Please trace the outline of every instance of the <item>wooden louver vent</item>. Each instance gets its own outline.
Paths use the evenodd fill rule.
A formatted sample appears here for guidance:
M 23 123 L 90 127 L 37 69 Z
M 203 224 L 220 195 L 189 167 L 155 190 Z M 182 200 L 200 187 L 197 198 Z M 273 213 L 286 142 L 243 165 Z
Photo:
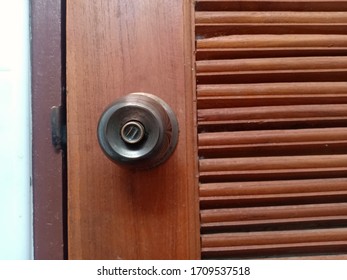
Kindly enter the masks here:
M 197 0 L 195 8 L 197 102 L 198 110 L 198 135 L 202 258 L 300 258 L 347 258 L 347 1 L 337 0 Z

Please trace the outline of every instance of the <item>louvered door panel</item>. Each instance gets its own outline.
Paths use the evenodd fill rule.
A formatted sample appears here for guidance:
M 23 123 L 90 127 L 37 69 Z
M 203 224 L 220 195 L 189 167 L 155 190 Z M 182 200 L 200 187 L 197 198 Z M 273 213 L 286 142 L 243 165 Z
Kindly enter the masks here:
M 347 248 L 347 1 L 337 0 L 328 1 L 288 0 L 247 1 L 197 0 L 195 8 L 196 64 L 200 201 L 202 254 L 204 258 L 346 258 Z

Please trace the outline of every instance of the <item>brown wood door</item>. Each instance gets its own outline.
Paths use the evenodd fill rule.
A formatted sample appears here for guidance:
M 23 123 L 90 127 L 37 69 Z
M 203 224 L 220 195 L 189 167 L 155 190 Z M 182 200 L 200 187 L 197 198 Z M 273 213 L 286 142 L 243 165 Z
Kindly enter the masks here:
M 160 1 L 144 0 L 126 1 L 120 0 L 100 1 L 89 0 L 85 1 L 67 1 L 67 71 L 69 152 L 68 157 L 69 172 L 68 176 L 69 194 L 69 258 L 74 259 L 182 259 L 199 258 L 199 246 L 198 201 L 196 180 L 197 168 L 195 152 L 196 145 L 192 67 L 191 7 L 188 1 L 176 1 L 168 0 Z M 147 92 L 162 98 L 175 111 L 179 124 L 179 142 L 173 156 L 164 164 L 149 171 L 134 171 L 118 167 L 105 156 L 100 148 L 97 138 L 97 127 L 99 118 L 106 107 L 115 100 L 132 92 Z
M 151 259 L 248 258 L 346 258 L 347 248 L 347 1 L 285 0 L 165 0 L 161 1 L 145 0 L 71 1 L 67 2 L 67 103 L 68 137 L 68 239 L 69 259 Z M 106 107 L 115 100 L 133 92 L 146 92 L 158 96 L 171 106 L 179 121 L 179 140 L 175 152 L 165 163 L 151 170 L 130 170 L 114 164 L 103 153 L 97 141 L 98 120 Z

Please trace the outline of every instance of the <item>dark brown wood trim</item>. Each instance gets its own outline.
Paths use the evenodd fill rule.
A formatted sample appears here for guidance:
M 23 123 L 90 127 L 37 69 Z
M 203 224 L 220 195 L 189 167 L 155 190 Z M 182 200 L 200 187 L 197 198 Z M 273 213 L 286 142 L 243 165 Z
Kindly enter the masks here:
M 64 259 L 64 236 L 65 204 L 64 193 L 64 152 L 54 150 L 51 141 L 51 128 L 50 123 L 51 107 L 60 105 L 65 102 L 62 98 L 65 67 L 63 61 L 65 40 L 64 39 L 63 17 L 64 5 L 63 0 L 31 0 L 32 60 L 32 141 L 32 158 L 33 170 L 32 176 L 34 213 L 33 228 L 34 236 L 34 259 Z

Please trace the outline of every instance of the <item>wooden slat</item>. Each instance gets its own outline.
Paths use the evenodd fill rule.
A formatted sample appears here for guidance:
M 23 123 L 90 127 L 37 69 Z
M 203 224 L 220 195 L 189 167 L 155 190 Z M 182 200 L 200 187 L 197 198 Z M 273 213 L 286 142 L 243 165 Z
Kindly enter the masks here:
M 345 77 L 347 76 L 347 69 L 334 69 L 330 70 L 326 69 L 314 69 L 312 70 L 293 70 L 271 71 L 259 71 L 255 72 L 251 71 L 239 72 L 227 72 L 205 73 L 197 73 L 197 81 L 202 84 L 223 83 L 227 84 L 232 83 L 245 83 L 249 82 L 258 83 L 283 82 L 317 82 L 324 81 L 328 82 L 337 81 L 335 82 L 345 81 Z
M 202 234 L 213 234 L 216 232 L 247 232 L 263 230 L 268 230 L 269 228 L 273 231 L 278 230 L 304 230 L 308 228 L 331 227 L 347 227 L 347 215 L 326 216 L 322 216 L 312 217 L 305 217 L 295 218 L 291 217 L 287 218 L 269 219 L 263 219 L 244 221 L 241 220 L 233 221 L 216 222 L 204 223 L 201 224 L 201 230 Z
M 278 180 L 306 179 L 325 178 L 333 178 L 344 177 L 347 171 L 347 167 L 336 167 L 332 168 L 328 167 L 324 168 L 316 168 L 286 169 L 256 170 L 225 171 L 208 171 L 200 172 L 200 181 L 204 183 L 217 182 L 222 182 L 251 181 Z
M 253 48 L 302 48 L 311 47 L 322 48 L 340 47 L 347 48 L 347 35 L 311 35 L 297 34 L 295 35 L 289 34 L 283 35 L 239 35 L 215 37 L 206 39 L 197 39 L 197 49 L 212 48 L 249 48 L 250 46 Z
M 204 248 L 215 247 L 248 246 L 257 245 L 269 245 L 299 243 L 330 242 L 339 241 L 347 244 L 346 238 L 347 232 L 347 228 L 343 228 L 339 229 L 320 229 L 310 230 L 290 231 L 268 232 L 239 233 L 232 233 L 210 234 L 202 235 L 202 245 Z
M 347 117 L 347 104 L 335 105 L 326 105 L 322 106 L 316 105 L 306 106 L 308 105 L 288 106 L 271 106 L 242 108 L 204 109 L 198 111 L 198 118 L 200 122 L 215 121 L 215 122 L 228 121 L 232 122 L 236 121 L 245 120 L 249 121 L 254 120 L 279 119 L 277 120 L 294 119 L 305 119 L 309 120 L 311 118 L 322 119 L 342 117 Z
M 305 128 L 318 127 L 316 128 L 325 127 L 344 127 L 347 121 L 347 117 L 323 117 L 317 118 L 311 117 L 309 118 L 269 119 L 241 120 L 232 121 L 228 120 L 222 121 L 214 120 L 216 121 L 200 121 L 199 126 L 199 130 L 205 132 L 215 132 L 228 130 L 239 131 L 247 131 L 263 129 L 292 129 Z
M 344 191 L 346 190 L 347 178 L 335 178 L 331 179 L 324 179 L 302 180 L 276 181 L 248 182 L 234 182 L 220 183 L 200 184 L 200 197 L 212 197 L 235 196 L 258 195 L 264 195 L 268 194 L 273 195 L 279 194 L 302 193 L 300 194 L 315 192 Z
M 347 83 L 343 82 L 318 82 L 316 83 L 309 82 L 305 83 L 275 83 L 253 84 L 208 84 L 198 85 L 197 89 L 198 97 L 198 108 L 201 109 L 236 107 L 263 106 L 268 105 L 294 105 L 317 104 L 340 104 L 347 103 Z
M 326 255 L 310 255 L 302 256 L 298 257 L 298 256 L 293 257 L 293 256 L 286 257 L 282 257 L 272 258 L 273 260 L 347 260 L 347 254 L 328 254 Z M 271 258 L 267 258 L 267 260 L 270 260 Z
M 200 162 L 200 172 L 223 171 L 253 171 L 257 170 L 260 171 L 265 170 L 270 171 L 275 170 L 308 169 L 316 169 L 347 168 L 347 155 L 325 155 L 321 156 L 302 156 L 280 157 L 252 158 L 254 157 L 244 158 L 235 158 L 201 159 Z
M 316 176 L 321 176 L 321 178 L 340 176 L 347 170 L 347 155 L 321 155 L 317 156 L 290 156 L 268 157 L 225 158 L 200 159 L 199 163 L 200 169 L 200 180 L 244 180 L 248 177 L 248 180 L 272 180 L 293 179 L 297 178 L 304 179 L 310 179 Z
M 317 23 L 321 24 L 324 23 L 328 24 L 339 23 L 347 23 L 347 12 L 287 12 L 289 11 L 281 12 L 272 11 L 270 12 L 249 12 L 241 11 L 233 12 L 227 11 L 225 12 L 195 12 L 195 21 L 196 25 L 206 24 L 245 23 L 266 23 L 270 24 L 281 23 L 293 23 L 297 24 L 302 23 L 308 23 L 312 24 Z
M 199 134 L 198 141 L 199 146 L 229 145 L 254 144 L 264 144 L 268 143 L 272 144 L 279 143 L 286 143 L 295 142 L 299 143 L 310 142 L 339 141 L 339 140 L 343 141 L 347 139 L 347 128 L 328 128 L 324 129 L 313 129 L 291 130 L 280 130 L 258 131 L 251 131 L 246 133 L 242 132 L 230 132 L 208 133 Z
M 245 195 L 241 196 L 205 197 L 200 198 L 201 209 L 218 209 L 230 207 L 256 207 L 269 206 L 292 205 L 301 205 L 313 203 L 340 203 L 346 201 L 347 197 L 347 191 L 343 190 L 343 191 L 310 192 L 302 193 L 292 193 L 272 194 L 250 195 Z M 252 179 L 251 174 L 247 177 L 248 180 Z
M 298 155 L 303 154 L 307 155 L 337 153 L 347 153 L 347 130 L 344 128 L 326 128 L 322 129 L 271 130 L 260 131 L 238 132 L 226 132 L 204 133 L 199 134 L 199 155 L 205 158 L 213 157 L 216 158 L 230 156 L 230 157 L 256 155 L 260 156 L 283 155 Z
M 198 24 L 196 27 L 196 33 L 199 38 L 206 38 L 213 37 L 217 34 L 225 36 L 226 35 L 266 34 L 334 34 L 346 34 L 346 30 L 347 24 L 336 23 L 326 24 L 320 24 L 316 23 L 312 24 L 304 23 L 300 24 L 296 23 L 287 23 L 283 24 L 279 23 L 275 24 L 259 23 L 244 24 L 240 23 L 231 23 L 225 24 Z
M 196 0 L 196 11 L 235 11 L 239 10 L 246 11 L 347 11 L 347 1 L 343 0 L 275 0 L 237 0 L 233 1 L 227 0 Z
M 223 59 L 246 58 L 273 57 L 297 57 L 318 56 L 322 56 L 326 55 L 330 56 L 335 55 L 347 55 L 347 47 L 313 47 L 297 48 L 293 47 L 287 48 L 253 48 L 250 44 L 249 48 L 218 48 L 218 47 L 202 49 L 197 49 L 196 54 L 196 60 L 209 59 Z
M 271 156 L 281 156 L 312 155 L 342 154 L 347 153 L 347 140 L 342 141 L 313 142 L 282 143 L 277 143 L 273 144 L 269 143 L 265 144 L 255 144 L 235 145 L 237 146 L 229 145 L 205 146 L 199 146 L 199 155 L 203 158 L 212 158 L 235 157 L 241 157 L 256 156 L 260 157 Z
M 315 69 L 343 69 L 347 68 L 347 56 L 337 56 L 331 57 L 327 56 L 325 57 L 317 57 L 279 58 L 269 58 L 225 60 L 210 60 L 198 61 L 196 64 L 196 70 L 198 74 L 212 72 L 232 72 L 255 71 L 291 71 Z
M 318 227 L 321 225 L 325 226 L 329 225 L 335 227 L 347 225 L 347 203 L 330 203 L 318 204 L 314 204 L 300 205 L 260 206 L 250 207 L 211 209 L 201 211 L 201 228 L 204 233 L 223 231 L 254 230 L 256 231 L 270 226 L 273 230 L 284 229 L 305 229 L 310 225 Z M 344 193 L 345 197 L 347 192 Z
M 262 96 L 260 95 L 238 96 L 240 95 L 232 96 L 198 97 L 198 109 L 226 108 L 263 106 L 272 106 L 295 105 L 302 105 L 319 104 L 323 105 L 328 104 L 342 104 L 347 103 L 347 94 L 334 95 L 332 94 L 302 95 L 294 94 L 292 95 L 266 95 Z
M 317 83 L 309 82 L 307 83 L 283 83 L 249 84 L 224 84 L 198 85 L 197 88 L 198 97 L 223 96 L 236 96 L 259 95 L 263 96 L 272 95 L 298 95 L 309 94 L 313 95 L 320 94 L 325 94 L 329 95 L 338 94 L 347 94 L 347 82 L 319 82 Z
M 299 256 L 303 254 L 326 254 L 347 253 L 347 241 L 323 241 L 321 242 L 305 242 L 299 243 L 279 244 L 259 245 L 255 245 L 228 247 L 214 247 L 210 248 L 202 247 L 202 257 L 205 259 L 214 258 L 238 259 L 243 258 L 263 258 L 267 256 L 295 255 Z
M 306 219 L 315 218 L 330 217 L 347 216 L 347 203 L 335 203 L 333 204 L 311 204 L 298 206 L 296 205 L 283 206 L 251 207 L 216 209 L 202 210 L 201 213 L 201 222 L 204 223 L 229 222 L 239 222 L 243 221 L 247 223 L 257 220 L 270 220 L 277 219 L 288 220 L 298 218 Z

